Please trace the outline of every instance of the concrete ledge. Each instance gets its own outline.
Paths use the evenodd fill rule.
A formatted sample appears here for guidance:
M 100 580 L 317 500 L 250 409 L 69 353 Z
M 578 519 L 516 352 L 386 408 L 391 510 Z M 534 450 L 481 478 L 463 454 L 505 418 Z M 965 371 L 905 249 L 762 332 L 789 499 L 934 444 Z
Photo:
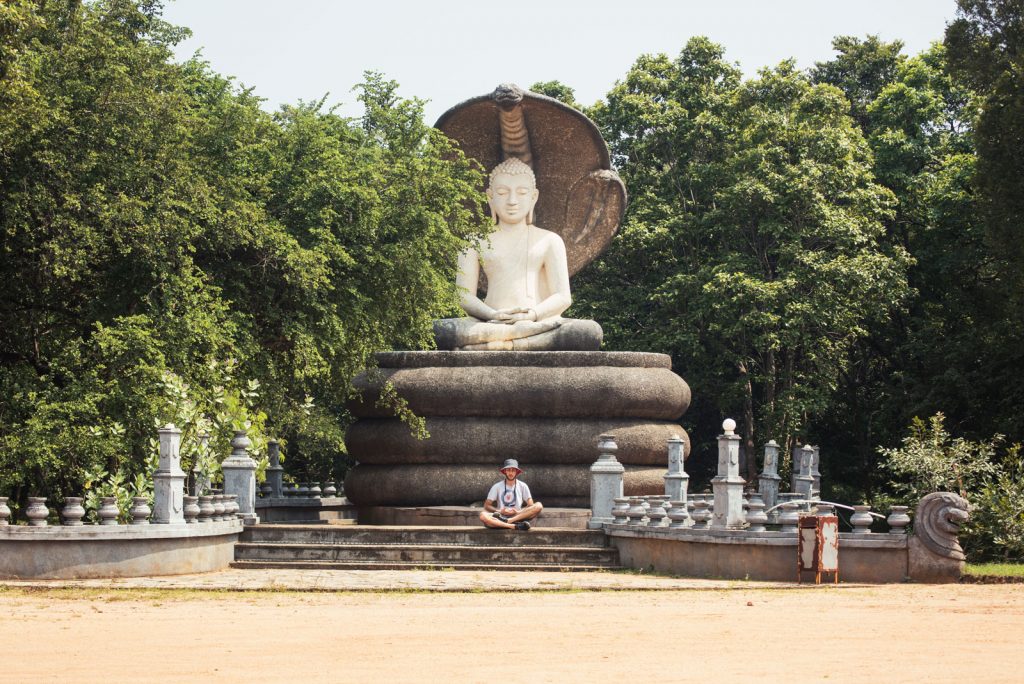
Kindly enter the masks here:
M 235 520 L 179 525 L 58 526 L 36 527 L 18 526 L 0 527 L 0 579 L 67 579 L 133 577 L 183 574 L 226 569 L 234 559 L 234 545 L 243 529 L 241 520 Z
M 772 581 L 797 581 L 797 535 L 778 532 L 752 533 L 745 531 L 623 527 L 605 525 L 611 544 L 619 550 L 622 566 L 688 577 Z M 908 580 L 908 537 L 882 534 L 874 535 L 841 534 L 839 552 L 839 579 L 847 582 L 884 583 L 902 582 Z
M 328 522 L 334 520 L 354 519 L 356 510 L 345 497 L 323 497 L 319 499 L 302 497 L 265 497 L 256 499 L 255 508 L 262 523 Z

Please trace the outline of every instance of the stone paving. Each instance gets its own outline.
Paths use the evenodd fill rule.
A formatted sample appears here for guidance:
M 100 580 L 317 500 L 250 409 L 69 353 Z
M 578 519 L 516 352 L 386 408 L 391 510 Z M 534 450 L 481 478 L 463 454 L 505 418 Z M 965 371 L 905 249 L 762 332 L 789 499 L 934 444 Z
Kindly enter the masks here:
M 246 591 L 372 591 L 496 592 L 577 590 L 590 591 L 620 591 L 794 588 L 797 584 L 722 580 L 688 579 L 619 572 L 592 572 L 409 570 L 383 570 L 230 569 L 211 573 L 156 577 L 68 580 L 0 580 L 0 586 L 20 587 L 128 589 L 180 589 Z

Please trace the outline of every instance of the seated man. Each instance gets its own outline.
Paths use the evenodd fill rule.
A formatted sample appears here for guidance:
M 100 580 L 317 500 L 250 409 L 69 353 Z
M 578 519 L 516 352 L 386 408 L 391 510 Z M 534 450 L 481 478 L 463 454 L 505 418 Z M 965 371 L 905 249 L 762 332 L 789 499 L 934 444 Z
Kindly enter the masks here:
M 485 511 L 480 514 L 480 518 L 484 525 L 491 528 L 512 529 L 527 531 L 531 526 L 528 521 L 537 518 L 544 507 L 540 502 L 533 501 L 528 485 L 518 480 L 518 476 L 522 471 L 515 459 L 507 459 L 500 470 L 504 475 L 505 479 L 494 484 L 491 488 L 484 503 Z
M 510 158 L 493 169 L 486 192 L 497 228 L 480 251 L 469 249 L 460 256 L 457 284 L 461 291 L 460 305 L 469 316 L 456 319 L 444 319 L 433 322 L 438 349 L 471 350 L 558 350 L 595 351 L 600 348 L 602 330 L 595 321 L 561 318 L 571 301 L 565 244 L 559 235 L 533 225 L 533 210 L 539 195 L 532 169 L 517 158 Z M 481 267 L 487 278 L 487 295 L 483 301 L 476 295 Z

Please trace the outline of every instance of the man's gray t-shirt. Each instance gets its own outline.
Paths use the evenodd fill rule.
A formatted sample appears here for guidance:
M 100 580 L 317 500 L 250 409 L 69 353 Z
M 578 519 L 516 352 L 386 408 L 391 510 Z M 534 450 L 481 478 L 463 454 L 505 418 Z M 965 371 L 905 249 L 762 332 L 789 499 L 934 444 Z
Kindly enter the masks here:
M 491 488 L 487 496 L 487 500 L 494 501 L 499 509 L 509 507 L 519 510 L 525 507 L 527 501 L 533 497 L 527 484 L 516 479 L 515 485 L 511 487 L 507 485 L 505 479 L 494 484 Z

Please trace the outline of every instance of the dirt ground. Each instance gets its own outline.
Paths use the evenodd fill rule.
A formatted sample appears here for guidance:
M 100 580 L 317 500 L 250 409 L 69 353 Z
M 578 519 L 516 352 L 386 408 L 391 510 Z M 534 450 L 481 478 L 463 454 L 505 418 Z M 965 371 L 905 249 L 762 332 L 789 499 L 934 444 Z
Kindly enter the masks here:
M 332 593 L 216 592 L 72 589 L 54 591 L 0 590 L 0 681 L 5 682 L 322 682 L 601 682 L 754 681 L 905 682 L 1024 682 L 1024 585 L 893 585 L 872 587 L 655 591 L 490 593 Z

